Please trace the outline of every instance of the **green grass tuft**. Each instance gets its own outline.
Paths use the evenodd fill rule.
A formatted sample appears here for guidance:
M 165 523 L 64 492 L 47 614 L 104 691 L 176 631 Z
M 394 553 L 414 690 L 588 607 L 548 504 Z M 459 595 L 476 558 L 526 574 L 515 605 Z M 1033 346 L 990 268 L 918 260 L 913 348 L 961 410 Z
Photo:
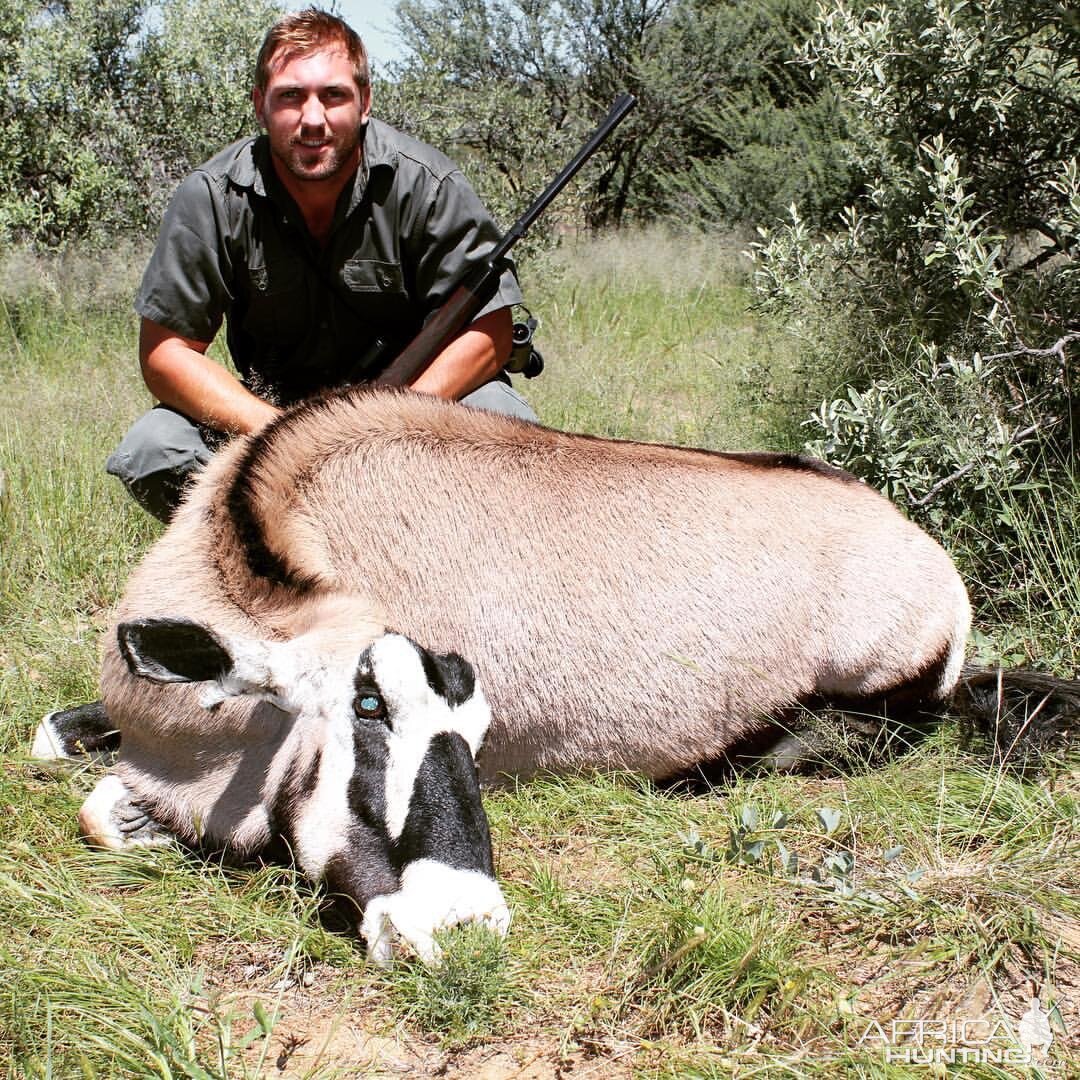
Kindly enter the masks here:
M 459 1048 L 496 1035 L 507 1022 L 517 996 L 512 973 L 509 952 L 504 941 L 483 926 L 468 925 L 435 935 L 442 954 L 437 965 L 427 966 L 417 960 L 398 964 L 387 978 L 401 1015 L 424 1032 L 436 1036 L 444 1047 Z

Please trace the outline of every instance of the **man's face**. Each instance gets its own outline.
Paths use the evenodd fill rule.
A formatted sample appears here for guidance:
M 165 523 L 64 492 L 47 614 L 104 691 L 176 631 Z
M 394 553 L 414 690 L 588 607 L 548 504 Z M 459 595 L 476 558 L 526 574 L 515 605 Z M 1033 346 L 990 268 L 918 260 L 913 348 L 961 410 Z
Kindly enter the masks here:
M 290 59 L 284 64 L 271 64 L 271 75 L 265 91 L 253 90 L 253 101 L 256 114 L 268 133 L 271 150 L 277 160 L 295 179 L 306 182 L 331 180 L 355 169 L 358 164 L 361 126 L 370 114 L 370 94 L 361 94 L 353 78 L 352 67 L 344 50 L 331 48 Z

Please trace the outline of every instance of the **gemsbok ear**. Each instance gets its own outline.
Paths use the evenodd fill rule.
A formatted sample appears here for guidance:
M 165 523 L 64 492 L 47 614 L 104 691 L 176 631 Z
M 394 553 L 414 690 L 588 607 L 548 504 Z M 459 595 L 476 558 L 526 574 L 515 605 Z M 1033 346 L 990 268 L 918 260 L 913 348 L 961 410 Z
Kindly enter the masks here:
M 200 623 L 181 618 L 147 618 L 122 623 L 117 627 L 120 650 L 133 674 L 156 683 L 206 683 L 199 702 L 206 708 L 213 708 L 229 697 L 249 696 L 287 708 L 282 692 L 283 678 L 280 669 L 290 650 L 288 645 L 216 634 Z M 295 667 L 285 662 L 286 673 Z
M 205 626 L 190 620 L 178 618 L 150 618 L 121 623 L 117 629 L 119 647 L 132 674 L 159 683 L 218 681 L 233 669 L 234 661 L 224 643 Z

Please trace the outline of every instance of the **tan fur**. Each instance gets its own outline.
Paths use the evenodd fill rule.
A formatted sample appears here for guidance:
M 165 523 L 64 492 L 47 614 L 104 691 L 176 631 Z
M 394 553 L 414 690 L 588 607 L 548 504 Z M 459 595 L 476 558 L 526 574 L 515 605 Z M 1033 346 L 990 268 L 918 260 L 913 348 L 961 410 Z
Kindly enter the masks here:
M 243 439 L 217 456 L 172 525 L 133 576 L 117 617 L 180 615 L 247 636 L 288 636 L 317 630 L 329 642 L 347 631 L 352 643 L 372 639 L 384 625 L 439 651 L 455 650 L 473 662 L 495 716 L 479 765 L 486 776 L 588 766 L 630 768 L 658 778 L 716 756 L 792 704 L 824 695 L 871 697 L 893 691 L 944 665 L 927 697 L 946 697 L 959 672 L 969 620 L 966 592 L 946 552 L 868 486 L 821 473 L 695 451 L 574 436 L 408 393 L 357 391 L 298 408 L 270 431 L 252 484 L 254 517 L 284 576 L 317 584 L 302 589 L 253 577 L 225 506 L 230 481 L 251 444 Z M 129 675 L 110 637 L 101 686 L 108 711 L 122 731 L 122 777 L 136 793 L 173 785 L 171 827 L 203 812 L 205 828 L 243 819 L 247 836 L 260 833 L 257 792 L 288 734 L 287 718 L 269 707 L 230 703 L 211 716 L 198 706 L 190 686 L 152 686 Z

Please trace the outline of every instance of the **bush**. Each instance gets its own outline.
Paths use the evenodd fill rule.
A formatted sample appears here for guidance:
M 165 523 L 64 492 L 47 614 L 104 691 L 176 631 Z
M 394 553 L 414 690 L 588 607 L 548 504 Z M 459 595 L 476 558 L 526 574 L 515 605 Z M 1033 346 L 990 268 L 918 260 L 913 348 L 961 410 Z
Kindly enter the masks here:
M 698 95 L 681 117 L 681 136 L 669 150 L 674 155 L 656 175 L 665 211 L 701 228 L 778 220 L 793 201 L 799 205 L 802 215 L 816 226 L 834 225 L 844 205 L 854 195 L 858 173 L 847 145 L 849 124 L 848 108 L 832 90 L 826 77 L 811 78 L 810 68 L 798 60 L 814 26 L 815 0 L 761 0 L 754 4 L 684 3 L 673 20 L 681 31 L 673 36 L 677 58 L 706 38 L 712 50 L 712 83 L 707 94 Z M 674 58 L 675 69 L 686 67 Z
M 379 95 L 392 120 L 459 157 L 491 207 L 521 206 L 524 192 L 539 191 L 624 91 L 636 95 L 639 104 L 588 165 L 574 202 L 563 200 L 545 227 L 560 219 L 596 227 L 676 217 L 697 225 L 759 220 L 795 196 L 813 198 L 825 217 L 835 216 L 851 183 L 847 163 L 833 149 L 845 128 L 834 99 L 793 62 L 813 25 L 814 0 L 755 0 L 752 4 L 703 0 L 564 0 L 552 5 L 532 0 L 402 0 L 397 16 L 408 51 Z
M 38 0 L 0 0 L 0 242 L 26 241 L 49 247 L 85 237 L 107 245 L 117 234 L 145 232 L 155 227 L 168 196 L 183 173 L 255 126 L 249 98 L 254 57 L 266 27 L 280 8 L 269 0 L 163 0 L 72 0 L 60 5 Z
M 1064 4 L 892 0 L 864 10 L 836 2 L 823 10 L 805 54 L 810 65 L 838 86 L 857 116 L 852 165 L 872 177 L 862 197 L 845 210 L 839 232 L 816 236 L 794 205 L 787 224 L 764 233 L 756 248 L 758 297 L 764 307 L 785 313 L 813 352 L 848 373 L 851 388 L 821 406 L 810 422 L 816 451 L 864 476 L 961 547 L 994 551 L 994 569 L 968 567 L 983 599 L 1007 584 L 1031 537 L 1015 523 L 1032 512 L 1054 484 L 1071 492 L 1077 414 L 1073 390 L 1080 304 L 1080 176 L 1077 165 L 1080 135 L 1079 19 Z

